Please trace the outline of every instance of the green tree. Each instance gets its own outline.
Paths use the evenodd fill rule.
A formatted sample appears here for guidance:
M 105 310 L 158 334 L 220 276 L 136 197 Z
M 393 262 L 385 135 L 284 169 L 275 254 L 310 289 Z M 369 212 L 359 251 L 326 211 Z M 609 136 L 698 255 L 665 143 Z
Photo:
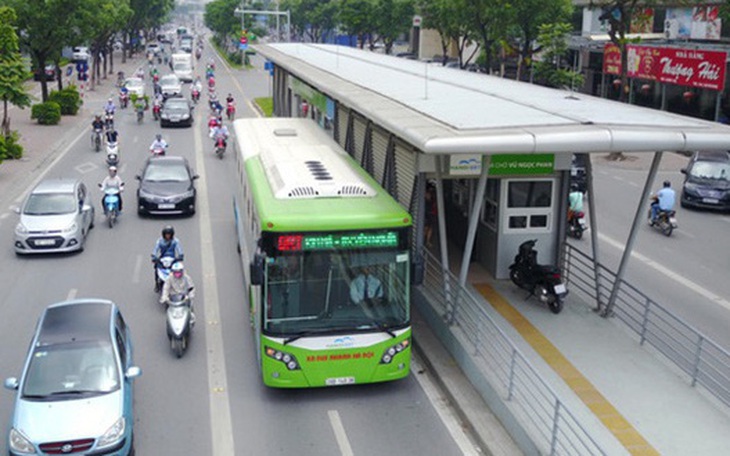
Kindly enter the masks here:
M 131 41 L 131 37 L 142 30 L 147 31 L 154 29 L 165 23 L 169 17 L 174 8 L 174 0 L 129 0 L 129 6 L 133 12 L 128 19 L 127 28 L 127 48 L 131 56 L 133 49 Z
M 537 44 L 542 49 L 541 60 L 534 62 L 535 76 L 538 81 L 545 85 L 558 88 L 567 87 L 574 89 L 583 85 L 583 75 L 563 66 L 563 58 L 566 54 L 568 50 L 568 38 L 572 28 L 569 23 L 551 23 L 541 25 L 538 30 Z
M 554 24 L 567 21 L 570 17 L 573 9 L 571 0 L 521 0 L 513 3 L 516 33 L 519 40 L 520 48 L 519 52 L 520 58 L 518 65 L 517 75 L 516 79 L 520 80 L 523 64 L 531 65 L 533 54 L 540 51 L 535 45 L 540 30 L 540 26 L 544 24 Z
M 95 85 L 102 74 L 99 55 L 111 56 L 111 41 L 115 34 L 123 29 L 134 13 L 130 7 L 129 0 L 85 0 L 85 6 L 82 11 L 79 20 L 80 25 L 78 29 L 86 42 L 90 42 L 91 63 L 90 61 L 91 87 Z M 105 57 L 104 63 L 105 69 L 110 60 Z M 104 71 L 104 77 L 106 77 L 106 71 Z
M 233 15 L 235 10 L 241 3 L 236 0 L 215 0 L 206 4 L 205 9 L 204 21 L 206 26 L 213 31 L 216 36 L 219 43 L 223 43 L 228 36 L 240 32 L 241 21 L 240 16 Z
M 5 4 L 13 8 L 17 15 L 17 28 L 22 31 L 20 38 L 21 47 L 30 54 L 33 64 L 37 68 L 44 68 L 47 62 L 57 59 L 60 55 L 63 46 L 68 45 L 77 25 L 76 20 L 84 3 L 77 0 L 4 0 Z M 42 100 L 46 101 L 48 97 L 47 81 L 42 77 L 41 82 L 41 92 Z
M 22 108 L 30 106 L 30 99 L 24 88 L 24 82 L 28 76 L 25 64 L 22 60 L 19 50 L 19 41 L 14 27 L 17 17 L 13 9 L 6 7 L 0 7 L 0 98 L 3 102 L 2 136 L 5 141 L 11 140 L 10 120 L 8 116 L 8 103 Z
M 390 54 L 395 40 L 410 29 L 414 12 L 414 5 L 413 0 L 376 0 L 373 9 L 375 14 L 374 23 L 374 31 L 383 42 L 386 54 Z
M 500 44 L 506 41 L 508 34 L 508 30 L 514 25 L 514 9 L 512 3 L 508 0 L 465 0 L 465 10 L 464 12 L 469 19 L 469 25 L 475 37 L 479 42 L 485 56 L 487 70 L 491 72 L 495 60 L 494 57 L 499 49 Z
M 363 48 L 365 44 L 367 36 L 372 34 L 375 28 L 375 23 L 374 2 L 371 0 L 340 0 L 340 6 L 337 21 L 341 28 L 349 35 L 358 37 L 359 47 Z

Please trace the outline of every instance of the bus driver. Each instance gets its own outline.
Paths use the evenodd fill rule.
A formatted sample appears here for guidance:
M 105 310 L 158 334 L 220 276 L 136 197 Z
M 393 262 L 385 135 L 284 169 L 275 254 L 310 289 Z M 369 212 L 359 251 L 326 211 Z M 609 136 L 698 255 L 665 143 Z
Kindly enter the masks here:
M 358 304 L 365 302 L 371 303 L 373 299 L 383 299 L 383 294 L 382 283 L 378 278 L 370 274 L 370 271 L 368 267 L 363 267 L 357 277 L 354 278 L 350 284 L 350 296 L 353 303 Z

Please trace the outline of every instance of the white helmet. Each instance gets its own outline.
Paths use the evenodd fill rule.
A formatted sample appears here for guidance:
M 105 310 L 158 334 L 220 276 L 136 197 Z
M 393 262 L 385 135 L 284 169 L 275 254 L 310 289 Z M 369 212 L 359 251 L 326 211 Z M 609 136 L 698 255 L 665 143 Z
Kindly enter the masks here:
M 171 267 L 171 271 L 174 276 L 178 278 L 182 277 L 184 270 L 184 266 L 182 262 L 180 261 L 176 261 Z

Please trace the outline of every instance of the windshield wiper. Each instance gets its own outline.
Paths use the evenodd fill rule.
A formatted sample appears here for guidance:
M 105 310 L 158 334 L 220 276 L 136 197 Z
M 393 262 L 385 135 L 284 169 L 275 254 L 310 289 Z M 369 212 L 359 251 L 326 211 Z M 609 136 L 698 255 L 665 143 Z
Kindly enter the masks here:
M 293 335 L 289 337 L 284 340 L 283 344 L 286 345 L 303 337 L 319 334 L 326 332 L 329 332 L 329 329 L 325 330 L 312 330 L 302 331 Z
M 372 325 L 391 336 L 392 338 L 396 338 L 396 334 L 390 330 L 386 324 L 373 319 L 374 320 L 371 320 Z
M 70 390 L 56 391 L 48 394 L 48 396 L 67 395 L 73 395 L 92 394 L 96 394 L 100 393 L 99 391 L 95 390 L 82 390 L 78 389 L 76 390 Z

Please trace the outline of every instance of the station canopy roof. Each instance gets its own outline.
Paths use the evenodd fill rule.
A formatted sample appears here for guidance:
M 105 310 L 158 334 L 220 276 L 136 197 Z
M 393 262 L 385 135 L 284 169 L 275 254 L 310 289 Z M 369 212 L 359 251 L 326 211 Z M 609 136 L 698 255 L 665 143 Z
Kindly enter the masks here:
M 707 121 L 563 90 L 553 89 L 531 84 L 342 46 L 298 43 L 279 43 L 256 46 L 259 52 L 307 84 L 360 113 L 404 139 L 425 153 L 440 154 L 463 153 L 495 153 L 620 152 L 687 151 L 730 149 L 730 127 Z

